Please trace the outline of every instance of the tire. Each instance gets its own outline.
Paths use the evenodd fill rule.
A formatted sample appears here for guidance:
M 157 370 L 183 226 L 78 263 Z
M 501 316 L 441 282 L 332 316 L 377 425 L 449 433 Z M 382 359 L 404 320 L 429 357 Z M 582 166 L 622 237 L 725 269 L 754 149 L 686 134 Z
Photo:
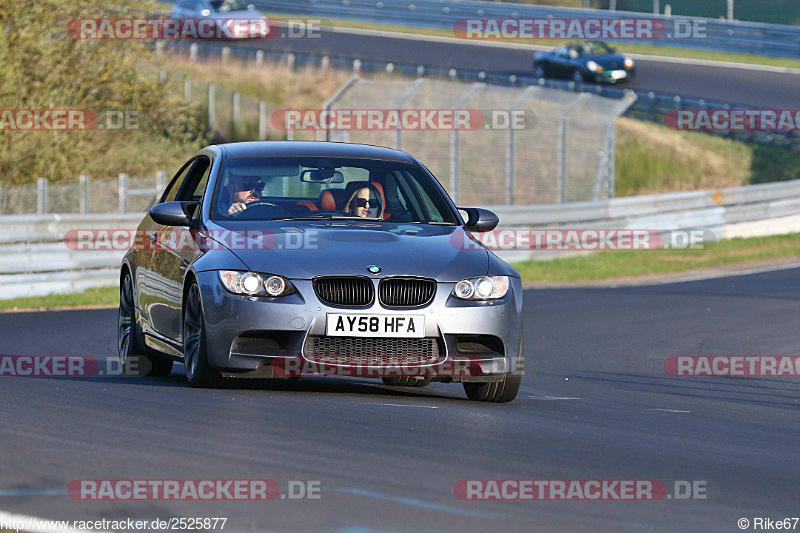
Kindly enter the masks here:
M 581 84 L 585 81 L 583 75 L 579 69 L 575 69 L 573 72 L 571 79 L 577 84 Z
M 547 71 L 544 65 L 540 64 L 534 64 L 534 74 L 537 79 L 544 78 L 548 77 L 547 76 Z
M 510 402 L 516 398 L 520 388 L 524 365 L 524 342 L 521 340 L 519 357 L 516 371 L 504 375 L 502 381 L 492 382 L 467 382 L 463 383 L 464 389 L 469 400 L 496 403 L 505 403 Z
M 222 376 L 218 370 L 209 366 L 205 334 L 205 324 L 199 287 L 196 282 L 192 282 L 185 301 L 183 312 L 184 317 L 183 324 L 183 343 L 184 363 L 187 381 L 191 387 L 212 388 L 222 385 Z
M 420 379 L 418 378 L 407 376 L 401 377 L 383 377 L 381 378 L 384 384 L 392 386 L 417 387 L 424 387 L 431 383 L 432 379 L 429 377 Z
M 120 287 L 120 303 L 118 313 L 118 354 L 126 375 L 155 376 L 166 376 L 170 374 L 173 366 L 173 361 L 148 352 L 139 342 L 140 333 L 136 316 L 133 293 L 133 284 L 131 274 L 126 272 Z

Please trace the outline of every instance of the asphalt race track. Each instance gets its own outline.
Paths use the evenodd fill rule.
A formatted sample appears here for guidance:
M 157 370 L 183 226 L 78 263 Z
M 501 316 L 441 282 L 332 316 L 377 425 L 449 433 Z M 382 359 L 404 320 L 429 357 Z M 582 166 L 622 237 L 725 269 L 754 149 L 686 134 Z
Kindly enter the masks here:
M 460 69 L 482 70 L 499 73 L 532 75 L 533 52 L 525 48 L 514 49 L 509 47 L 481 46 L 475 43 L 433 42 L 414 37 L 391 37 L 383 35 L 369 35 L 324 30 L 319 33 L 319 38 L 277 39 L 246 42 L 224 42 L 226 46 L 245 47 L 319 55 L 345 56 L 366 59 L 438 66 Z M 797 108 L 800 91 L 800 73 L 792 73 L 765 71 L 691 64 L 669 61 L 637 59 L 637 80 L 622 86 L 748 105 L 772 109 Z M 615 45 L 620 51 L 625 52 L 624 42 Z
M 800 310 L 800 268 L 737 277 L 634 288 L 528 290 L 525 295 L 527 375 L 517 401 L 503 405 L 468 402 L 460 385 L 434 384 L 424 389 L 391 388 L 368 380 L 318 377 L 275 389 L 264 382 L 217 390 L 190 389 L 178 364 L 170 378 L 2 378 L 0 504 L 2 511 L 62 520 L 189 517 L 227 517 L 227 531 L 738 531 L 737 519 L 798 517 L 800 485 L 800 380 L 796 378 L 683 378 L 667 376 L 663 364 L 669 355 L 798 355 L 797 317 Z M 321 499 L 261 502 L 74 501 L 66 495 L 67 484 L 74 479 L 259 479 L 275 479 L 284 490 L 289 480 L 321 481 Z M 707 499 L 620 502 L 528 501 L 496 502 L 460 501 L 452 492 L 458 479 L 652 479 L 665 481 L 669 493 L 675 480 L 706 482 Z M 116 313 L 113 309 L 0 315 L 0 354 L 112 356 L 115 352 Z

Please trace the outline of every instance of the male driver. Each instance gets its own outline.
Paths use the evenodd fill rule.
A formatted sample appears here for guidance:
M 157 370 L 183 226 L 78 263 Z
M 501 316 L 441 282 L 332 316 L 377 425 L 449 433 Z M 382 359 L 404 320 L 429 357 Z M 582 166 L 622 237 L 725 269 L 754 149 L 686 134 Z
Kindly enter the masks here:
M 258 176 L 231 176 L 228 186 L 228 193 L 231 203 L 227 211 L 227 215 L 235 215 L 243 211 L 247 208 L 247 204 L 261 200 L 261 193 L 264 189 L 265 185 Z

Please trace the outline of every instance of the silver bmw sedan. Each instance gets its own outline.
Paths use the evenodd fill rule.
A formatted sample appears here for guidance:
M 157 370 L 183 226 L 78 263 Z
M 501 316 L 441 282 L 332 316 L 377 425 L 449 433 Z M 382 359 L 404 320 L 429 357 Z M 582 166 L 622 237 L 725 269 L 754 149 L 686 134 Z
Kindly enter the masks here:
M 498 217 L 485 209 L 456 207 L 436 178 L 412 156 L 399 150 L 356 144 L 294 141 L 233 143 L 206 147 L 193 156 L 174 176 L 159 201 L 141 221 L 132 246 L 122 261 L 118 330 L 119 355 L 125 365 L 137 360 L 140 372 L 151 375 L 170 374 L 174 360 L 183 363 L 190 386 L 213 388 L 232 378 L 298 379 L 310 375 L 380 378 L 390 386 L 421 387 L 433 381 L 462 384 L 469 400 L 507 403 L 517 396 L 523 371 L 522 322 L 522 288 L 519 273 L 482 246 L 471 234 L 494 229 Z

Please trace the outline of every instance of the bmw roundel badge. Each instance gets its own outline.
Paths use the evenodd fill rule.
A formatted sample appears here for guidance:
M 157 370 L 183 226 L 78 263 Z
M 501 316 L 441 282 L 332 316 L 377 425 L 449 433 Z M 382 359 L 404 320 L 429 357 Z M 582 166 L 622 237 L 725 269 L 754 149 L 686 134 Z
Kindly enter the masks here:
M 381 268 L 376 265 L 371 265 L 367 267 L 368 271 L 373 274 L 377 274 L 381 272 Z

